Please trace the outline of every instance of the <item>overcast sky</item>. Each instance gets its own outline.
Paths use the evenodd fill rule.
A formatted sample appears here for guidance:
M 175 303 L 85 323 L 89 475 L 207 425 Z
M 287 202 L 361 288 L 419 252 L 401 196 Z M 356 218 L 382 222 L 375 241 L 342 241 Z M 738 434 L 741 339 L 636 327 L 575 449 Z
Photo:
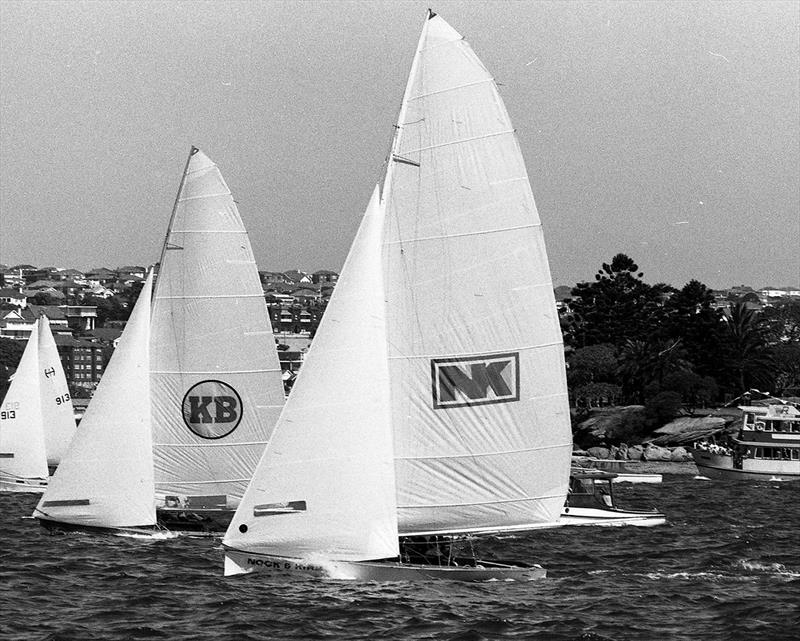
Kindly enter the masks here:
M 429 5 L 465 37 L 497 80 L 519 137 L 543 224 L 555 285 L 591 280 L 601 264 L 621 252 L 634 258 L 648 283 L 664 282 L 680 287 L 694 277 L 710 286 L 800 286 L 800 2 L 785 2 L 417 2 L 223 2 L 0 1 L 0 263 L 87 268 L 152 263 L 157 259 L 190 144 L 200 147 L 218 164 L 236 198 L 261 270 L 340 269 L 385 158 L 416 43 Z

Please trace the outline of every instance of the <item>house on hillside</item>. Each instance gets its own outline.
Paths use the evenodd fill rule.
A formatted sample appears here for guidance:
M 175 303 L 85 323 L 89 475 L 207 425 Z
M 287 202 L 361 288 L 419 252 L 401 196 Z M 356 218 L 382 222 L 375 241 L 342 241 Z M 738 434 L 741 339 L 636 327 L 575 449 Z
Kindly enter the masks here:
M 312 281 L 314 284 L 329 283 L 335 283 L 338 279 L 339 275 L 335 272 L 328 270 L 318 270 L 311 275 Z
M 308 274 L 304 272 L 297 270 L 290 270 L 284 273 L 284 275 L 287 279 L 289 283 L 302 284 L 312 283 L 312 277 Z
M 17 307 L 25 307 L 27 304 L 27 299 L 26 295 L 19 291 L 11 288 L 2 288 L 0 291 L 0 304 L 5 304 Z

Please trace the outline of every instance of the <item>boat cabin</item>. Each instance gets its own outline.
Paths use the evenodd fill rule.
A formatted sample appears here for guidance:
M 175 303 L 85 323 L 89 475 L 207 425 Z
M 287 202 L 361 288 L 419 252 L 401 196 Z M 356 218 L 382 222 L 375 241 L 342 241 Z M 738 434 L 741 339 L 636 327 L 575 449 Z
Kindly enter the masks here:
M 570 476 L 569 490 L 564 507 L 594 507 L 613 508 L 614 502 L 612 485 L 616 474 L 597 470 L 585 470 L 581 471 L 573 470 Z
M 774 404 L 765 407 L 749 406 L 740 407 L 744 414 L 742 422 L 736 440 L 742 443 L 761 445 L 767 444 L 774 445 L 797 446 L 800 439 L 800 411 L 792 405 L 786 404 Z M 762 449 L 775 450 L 774 446 Z

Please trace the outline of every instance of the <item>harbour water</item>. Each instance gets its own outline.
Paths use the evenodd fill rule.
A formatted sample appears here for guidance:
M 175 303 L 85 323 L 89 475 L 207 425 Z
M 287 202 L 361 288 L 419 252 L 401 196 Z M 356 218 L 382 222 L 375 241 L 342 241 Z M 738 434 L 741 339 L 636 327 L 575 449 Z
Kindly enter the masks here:
M 580 640 L 699 639 L 705 641 L 739 639 L 796 640 L 800 622 L 800 483 L 710 482 L 688 474 L 665 474 L 661 485 L 616 485 L 617 500 L 628 507 L 657 507 L 668 515 L 668 525 L 652 528 L 564 528 L 485 542 L 485 554 L 538 562 L 548 569 L 548 579 L 527 583 L 448 584 L 361 584 L 339 581 L 276 582 L 253 576 L 222 578 L 222 551 L 216 539 L 140 539 L 87 535 L 50 536 L 29 518 L 37 499 L 34 495 L 0 494 L 0 637 L 40 641 L 156 639 L 184 640 L 263 639 L 376 639 L 470 641 L 504 639 Z

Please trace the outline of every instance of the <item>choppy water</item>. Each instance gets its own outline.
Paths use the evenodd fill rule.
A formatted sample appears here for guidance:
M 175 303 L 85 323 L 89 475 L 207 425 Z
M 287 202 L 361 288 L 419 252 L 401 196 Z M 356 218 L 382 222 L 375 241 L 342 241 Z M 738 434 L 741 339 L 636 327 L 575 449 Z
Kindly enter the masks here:
M 618 499 L 630 507 L 657 507 L 668 515 L 668 525 L 655 528 L 566 528 L 491 542 L 492 551 L 501 555 L 539 562 L 548 569 L 549 577 L 539 582 L 467 584 L 433 583 L 401 584 L 361 584 L 337 581 L 277 582 L 254 576 L 222 578 L 222 556 L 218 541 L 197 539 L 148 540 L 84 535 L 49 536 L 34 521 L 20 518 L 33 512 L 36 496 L 0 494 L 0 634 L 5 639 L 65 640 L 144 639 L 194 640 L 251 639 L 357 639 L 440 640 L 526 639 L 595 641 L 639 639 L 768 640 L 797 639 L 800 632 L 800 483 L 728 483 L 699 480 L 690 475 L 665 475 L 662 485 L 619 486 Z

